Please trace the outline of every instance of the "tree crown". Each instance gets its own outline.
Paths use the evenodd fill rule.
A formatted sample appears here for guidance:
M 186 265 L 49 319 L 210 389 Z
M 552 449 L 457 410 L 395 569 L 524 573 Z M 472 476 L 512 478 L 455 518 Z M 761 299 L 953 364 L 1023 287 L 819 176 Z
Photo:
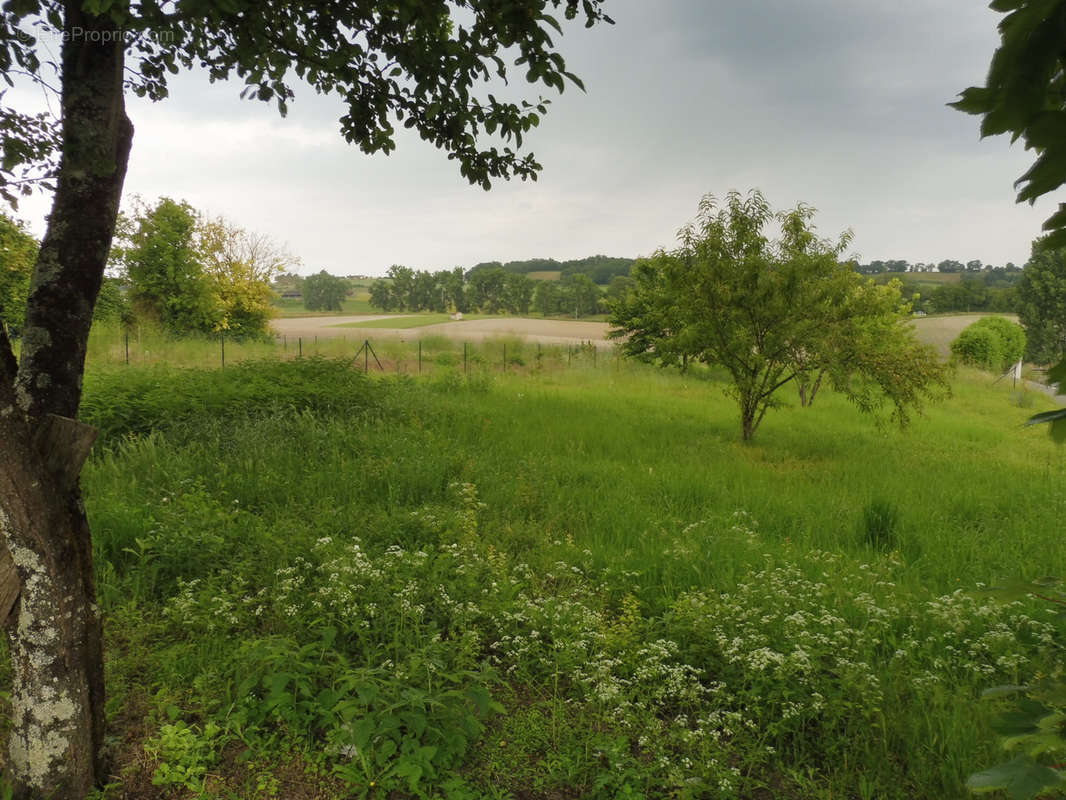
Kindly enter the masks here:
M 339 124 L 344 138 L 368 154 L 394 150 L 397 123 L 405 125 L 458 161 L 461 175 L 487 189 L 493 179 L 516 177 L 535 179 L 541 167 L 532 154 L 521 156 L 514 150 L 547 110 L 547 99 L 509 101 L 474 89 L 495 79 L 506 84 L 510 71 L 524 70 L 526 80 L 562 92 L 567 83 L 583 86 L 554 47 L 553 34 L 562 34 L 562 25 L 551 10 L 570 20 L 582 15 L 587 26 L 611 21 L 601 9 L 603 0 L 526 0 L 509 4 L 476 0 L 357 0 L 350 2 L 259 0 L 141 0 L 84 0 L 80 9 L 89 14 L 108 14 L 115 27 L 111 32 L 130 57 L 126 88 L 157 101 L 168 96 L 168 78 L 182 69 L 202 68 L 212 82 L 236 77 L 244 83 L 242 97 L 275 103 L 283 116 L 296 94 L 297 79 L 316 92 L 338 94 L 348 107 Z M 36 0 L 6 2 L 0 22 L 0 73 L 9 79 L 17 72 L 47 82 L 38 48 L 41 38 L 63 30 L 62 3 Z M 0 98 L 0 176 L 9 200 L 31 179 L 30 165 L 39 167 L 53 157 L 59 141 L 46 119 L 4 107 Z

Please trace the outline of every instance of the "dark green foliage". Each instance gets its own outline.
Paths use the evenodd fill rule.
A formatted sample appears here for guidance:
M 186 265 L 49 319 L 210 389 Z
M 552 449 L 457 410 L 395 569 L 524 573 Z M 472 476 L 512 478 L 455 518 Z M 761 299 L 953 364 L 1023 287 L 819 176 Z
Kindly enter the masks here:
M 1027 358 L 1036 363 L 1047 364 L 1066 356 L 1066 248 L 1052 248 L 1045 240 L 1034 243 L 1032 256 L 1026 267 L 1018 288 L 1019 301 L 1018 314 L 1028 338 Z
M 1026 349 L 1026 332 L 1021 326 L 1002 317 L 989 316 L 978 320 L 967 327 L 960 334 L 950 345 L 951 352 L 961 363 L 997 373 L 1003 372 L 1022 359 Z
M 224 419 L 251 416 L 263 416 L 285 410 L 359 414 L 375 407 L 380 390 L 346 359 L 311 358 L 289 361 L 243 362 L 223 370 L 156 367 L 151 369 L 119 370 L 91 375 L 87 380 L 80 415 L 83 420 L 101 429 L 103 441 L 114 444 L 122 436 L 147 434 L 153 431 L 174 429 L 189 421 L 208 416 Z
M 1009 285 L 1003 285 L 1020 279 L 1021 273 L 1013 273 L 1011 278 L 998 278 L 989 273 L 973 276 L 967 275 L 957 284 L 945 284 L 937 286 L 930 291 L 926 286 L 916 288 L 922 299 L 922 309 L 932 313 L 942 313 L 956 311 L 970 312 L 989 311 L 1012 312 L 1017 310 L 1018 302 L 1016 289 Z
M 554 38 L 563 28 L 550 11 L 561 12 L 569 21 L 581 16 L 587 26 L 612 21 L 602 12 L 602 0 L 557 0 L 499 5 L 479 0 L 411 4 L 400 0 L 361 0 L 352 3 L 220 0 L 177 8 L 155 3 L 141 5 L 89 2 L 90 13 L 110 13 L 128 35 L 131 90 L 156 101 L 167 97 L 169 75 L 201 65 L 214 82 L 236 76 L 246 85 L 241 97 L 276 103 L 282 115 L 295 95 L 292 85 L 296 76 L 318 93 L 337 93 L 348 105 L 340 124 L 342 136 L 368 153 L 394 151 L 396 125 L 401 122 L 457 160 L 463 177 L 488 189 L 493 178 L 536 178 L 540 166 L 531 154 L 521 159 L 510 146 L 478 147 L 477 135 L 496 136 L 520 149 L 524 137 L 547 111 L 548 100 L 508 102 L 490 93 L 475 94 L 478 85 L 492 77 L 524 75 L 527 81 L 562 92 L 567 83 L 583 88 L 554 47 Z M 4 108 L 8 123 L 2 140 L 5 173 L 51 154 L 54 134 L 49 125 Z M 43 18 L 60 28 L 56 3 L 29 1 L 9 5 L 7 24 L 29 32 Z M 5 38 L 9 61 L 33 73 L 40 69 L 36 37 L 24 33 Z
M 211 333 L 222 318 L 196 247 L 197 213 L 188 203 L 163 197 L 152 207 L 142 207 L 131 221 L 128 241 L 119 254 L 130 283 L 130 299 L 137 313 L 157 321 L 173 334 Z
M 125 323 L 131 320 L 132 311 L 131 306 L 126 296 L 127 287 L 125 281 L 120 278 L 104 277 L 94 310 L 94 321 L 111 322 L 117 321 Z
M 334 276 L 323 270 L 304 279 L 302 287 L 305 309 L 313 311 L 341 311 L 343 302 L 347 294 L 349 287 L 347 281 L 342 278 Z
M 470 274 L 493 269 L 501 269 L 508 273 L 525 274 L 533 272 L 560 272 L 560 278 L 581 274 L 588 276 L 596 285 L 607 286 L 615 276 L 628 276 L 634 263 L 634 259 L 595 255 L 586 258 L 562 261 L 539 258 L 513 261 L 504 263 L 496 261 L 479 263 L 470 269 Z
M 992 58 L 985 86 L 967 88 L 952 106 L 961 111 L 982 116 L 981 137 L 1010 133 L 1013 141 L 1021 138 L 1026 148 L 1036 151 L 1037 157 L 1031 168 L 1016 181 L 1020 189 L 1016 200 L 1031 202 L 1062 186 L 1066 179 L 1066 50 L 1061 46 L 1066 34 L 1066 0 L 994 0 L 989 7 L 1006 15 L 999 24 L 1001 43 Z M 1043 224 L 1054 246 L 1066 246 L 1066 205 L 1060 204 L 1059 210 Z

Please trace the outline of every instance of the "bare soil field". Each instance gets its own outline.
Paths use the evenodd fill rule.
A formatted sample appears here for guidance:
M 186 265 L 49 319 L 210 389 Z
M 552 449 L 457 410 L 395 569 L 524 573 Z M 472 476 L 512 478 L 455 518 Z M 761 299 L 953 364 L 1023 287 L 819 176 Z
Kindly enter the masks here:
M 295 337 L 402 338 L 410 340 L 430 335 L 441 335 L 472 342 L 503 336 L 518 336 L 533 342 L 562 345 L 590 341 L 605 348 L 613 345 L 605 336 L 610 327 L 607 323 L 554 319 L 539 319 L 502 316 L 484 319 L 447 322 L 412 328 L 383 328 L 365 329 L 336 327 L 345 323 L 404 318 L 418 315 L 347 315 L 280 318 L 271 322 L 278 335 Z M 974 313 L 918 318 L 912 321 L 918 337 L 923 341 L 933 345 L 944 358 L 950 356 L 949 345 L 963 329 L 985 315 Z M 1016 321 L 1016 315 L 1002 314 L 1006 318 Z
M 449 322 L 413 328 L 386 328 L 366 329 L 335 327 L 340 324 L 393 318 L 400 319 L 394 315 L 359 315 L 353 316 L 311 317 L 275 319 L 272 325 L 277 334 L 291 337 L 343 337 L 351 338 L 402 337 L 409 339 L 430 335 L 442 335 L 465 341 L 480 341 L 501 336 L 519 336 L 529 341 L 547 344 L 564 344 L 590 341 L 601 347 L 609 347 L 613 344 L 605 339 L 610 326 L 601 322 L 507 317 Z

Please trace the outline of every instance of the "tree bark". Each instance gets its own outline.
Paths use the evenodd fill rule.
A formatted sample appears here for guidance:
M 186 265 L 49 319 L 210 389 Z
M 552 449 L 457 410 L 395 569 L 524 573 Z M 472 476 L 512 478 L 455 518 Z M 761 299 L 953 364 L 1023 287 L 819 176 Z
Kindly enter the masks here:
M 15 783 L 15 798 L 45 797 L 67 800 L 84 797 L 105 775 L 101 761 L 104 720 L 102 625 L 96 605 L 90 533 L 78 486 L 76 469 L 87 452 L 86 435 L 69 421 L 78 414 L 88 334 L 111 243 L 132 139 L 132 126 L 125 112 L 122 87 L 124 52 L 122 33 L 109 18 L 83 14 L 81 0 L 65 2 L 62 53 L 62 151 L 52 210 L 33 275 L 17 374 L 7 336 L 0 334 L 0 504 L 0 540 L 13 558 L 20 585 L 19 599 L 5 625 L 11 642 L 13 729 L 8 746 L 7 774 Z M 55 417 L 69 418 L 57 426 Z

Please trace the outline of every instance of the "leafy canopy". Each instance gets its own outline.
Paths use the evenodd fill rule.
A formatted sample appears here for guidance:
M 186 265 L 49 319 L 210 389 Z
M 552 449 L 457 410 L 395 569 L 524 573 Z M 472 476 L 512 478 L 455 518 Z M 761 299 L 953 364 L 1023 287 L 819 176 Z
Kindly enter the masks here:
M 981 137 L 1010 133 L 1013 141 L 1022 139 L 1027 149 L 1036 150 L 1037 157 L 1031 168 L 1018 179 L 1018 202 L 1034 200 L 1066 184 L 1066 47 L 1066 0 L 994 0 L 989 7 L 1006 15 L 999 24 L 1001 43 L 992 58 L 985 86 L 967 88 L 952 106 L 961 111 L 982 116 Z M 1058 211 L 1044 223 L 1044 229 L 1050 232 L 1050 245 L 1057 247 L 1066 246 L 1066 204 L 1060 204 Z
M 133 215 L 121 215 L 111 261 L 128 278 L 132 303 L 139 318 L 157 321 L 174 334 L 226 332 L 237 337 L 263 337 L 269 334 L 269 320 L 274 314 L 270 281 L 282 270 L 299 262 L 264 235 L 250 233 L 220 217 L 206 218 L 185 202 L 162 197 L 153 207 L 136 200 Z
M 1032 256 L 1027 264 L 1018 287 L 1018 318 L 1025 328 L 1028 338 L 1027 356 L 1035 363 L 1047 364 L 1066 356 L 1066 248 L 1051 248 L 1045 239 L 1034 243 Z
M 318 273 L 308 276 L 303 282 L 304 305 L 307 310 L 316 311 L 341 311 L 343 302 L 350 286 L 347 281 L 323 270 Z
M 743 438 L 750 440 L 768 410 L 780 404 L 779 389 L 796 380 L 806 404 L 825 376 L 863 410 L 873 411 L 890 401 L 893 415 L 902 425 L 908 418 L 908 411 L 946 386 L 943 369 L 933 353 L 916 342 L 906 323 L 898 285 L 875 286 L 838 259 L 851 238 L 845 233 L 836 243 L 818 238 L 812 225 L 813 209 L 802 205 L 788 212 L 774 212 L 758 190 L 744 197 L 734 190 L 722 204 L 710 194 L 701 200 L 698 218 L 679 232 L 680 247 L 672 251 L 661 250 L 634 266 L 632 291 L 611 307 L 612 337 L 621 338 L 625 354 L 666 365 L 699 361 L 724 367 L 731 379 L 728 390 L 740 407 Z M 772 241 L 766 229 L 773 223 L 780 225 L 781 237 Z
M 982 318 L 966 327 L 950 345 L 950 349 L 954 357 L 965 364 L 993 372 L 1004 372 L 1023 358 L 1026 347 L 1026 339 L 1025 330 L 1019 325 L 1003 317 L 991 316 Z
M 569 21 L 581 15 L 587 26 L 611 21 L 602 11 L 603 0 L 521 0 L 506 3 L 484 0 L 356 0 L 349 2 L 267 0 L 84 0 L 81 7 L 90 14 L 107 14 L 123 32 L 129 67 L 127 89 L 157 101 L 168 96 L 168 76 L 196 66 L 206 71 L 211 82 L 236 78 L 244 83 L 242 97 L 274 102 L 283 116 L 294 97 L 297 78 L 319 93 L 338 94 L 348 106 L 339 123 L 343 137 L 367 153 L 393 151 L 397 124 L 413 129 L 458 162 L 463 177 L 488 189 L 493 178 L 535 178 L 541 168 L 532 153 L 521 157 L 514 151 L 547 110 L 548 100 L 510 100 L 474 90 L 493 80 L 506 85 L 510 70 L 522 70 L 527 81 L 562 91 L 568 82 L 583 88 L 555 48 L 553 36 L 563 32 L 558 12 Z M 4 4 L 0 28 L 0 72 L 9 80 L 16 71 L 47 81 L 39 41 L 62 30 L 63 3 L 37 0 L 13 0 Z M 5 107 L 0 93 L 0 192 L 11 200 L 32 176 L 24 173 L 28 165 L 53 161 L 59 141 L 46 121 Z M 482 145 L 485 136 L 496 143 Z
M 26 301 L 29 293 L 31 273 L 36 259 L 39 247 L 38 243 L 22 222 L 0 214 L 0 324 L 6 324 L 13 335 L 20 332 L 24 322 Z

